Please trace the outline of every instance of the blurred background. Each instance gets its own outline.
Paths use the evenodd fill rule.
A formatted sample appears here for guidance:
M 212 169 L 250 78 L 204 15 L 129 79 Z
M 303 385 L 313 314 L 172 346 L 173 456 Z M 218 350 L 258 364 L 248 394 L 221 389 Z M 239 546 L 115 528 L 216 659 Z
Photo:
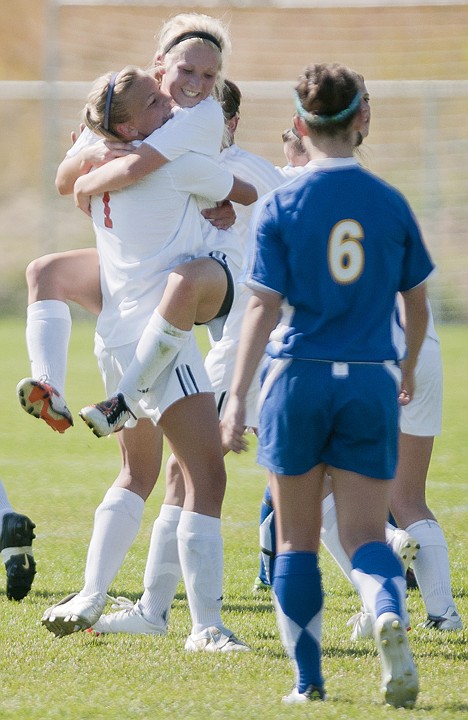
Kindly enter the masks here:
M 293 112 L 292 87 L 303 66 L 313 61 L 341 61 L 364 75 L 372 99 L 372 131 L 361 156 L 363 164 L 403 191 L 416 213 L 439 271 L 430 283 L 430 294 L 437 322 L 468 322 L 468 2 L 389 0 L 361 0 L 341 2 L 330 0 L 207 0 L 186 5 L 173 2 L 118 0 L 2 0 L 0 7 L 0 149 L 2 165 L 0 176 L 0 315 L 24 315 L 26 303 L 24 271 L 29 260 L 50 251 L 92 245 L 95 239 L 89 219 L 75 209 L 72 199 L 57 196 L 54 186 L 55 170 L 70 144 L 70 131 L 79 129 L 80 113 L 92 81 L 101 74 L 131 64 L 149 66 L 155 47 L 155 39 L 162 22 L 178 12 L 198 11 L 222 18 L 230 29 L 233 51 L 225 72 L 242 90 L 241 120 L 236 138 L 238 144 L 283 166 L 281 132 L 289 126 Z

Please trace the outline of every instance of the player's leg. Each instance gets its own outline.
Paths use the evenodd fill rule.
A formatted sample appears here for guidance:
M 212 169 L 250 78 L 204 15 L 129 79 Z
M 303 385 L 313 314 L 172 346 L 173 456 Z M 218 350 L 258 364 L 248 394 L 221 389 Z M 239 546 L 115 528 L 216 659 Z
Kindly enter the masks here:
M 21 600 L 30 592 L 36 571 L 36 566 L 32 549 L 32 542 L 35 537 L 34 531 L 35 525 L 27 516 L 15 512 L 9 501 L 4 485 L 0 480 L 0 547 L 2 559 L 5 565 L 7 578 L 6 591 L 8 599 Z
M 442 422 L 442 394 L 443 376 L 440 344 L 436 338 L 427 337 L 420 352 L 415 375 L 416 391 L 412 402 L 403 408 L 401 413 L 400 456 L 397 474 L 392 490 L 391 508 L 400 527 L 405 529 L 421 546 L 413 565 L 428 617 L 424 625 L 440 630 L 459 630 L 462 626 L 462 622 L 455 605 L 451 587 L 449 560 L 447 543 L 442 529 L 427 504 L 426 495 L 427 476 L 433 448 L 434 436 L 440 434 Z
M 178 584 L 182 577 L 178 550 L 177 529 L 181 514 L 185 493 L 184 478 L 175 457 L 171 455 L 166 466 L 166 492 L 158 517 L 154 522 L 144 576 L 144 591 L 142 596 L 136 603 L 128 602 L 124 599 L 112 606 L 118 611 L 107 614 L 103 614 L 93 626 L 93 630 L 98 633 L 166 634 L 171 606 Z
M 72 416 L 64 400 L 68 348 L 72 321 L 67 301 L 74 301 L 92 313 L 99 314 L 101 307 L 101 297 L 98 256 L 95 248 L 90 248 L 46 255 L 31 262 L 27 268 L 28 298 L 26 340 L 31 366 L 31 377 L 22 379 L 17 387 L 18 398 L 26 412 L 45 421 L 52 429 L 63 432 L 73 424 Z
M 129 416 L 129 411 L 134 411 L 141 398 L 173 360 L 185 344 L 195 323 L 204 323 L 222 313 L 223 318 L 229 311 L 233 298 L 233 280 L 226 262 L 205 256 L 179 266 L 171 272 L 161 301 L 151 317 L 140 339 L 133 360 L 125 372 L 114 396 L 107 401 L 83 408 L 80 415 L 97 436 L 107 435 L 118 430 Z
M 192 619 L 192 632 L 186 643 L 186 649 L 228 652 L 248 649 L 246 645 L 237 639 L 223 624 L 221 617 L 221 608 L 223 589 L 223 543 L 221 535 L 221 508 L 226 486 L 226 476 L 215 402 L 212 393 L 198 393 L 173 404 L 165 411 L 161 419 L 161 425 L 181 468 L 185 481 L 185 500 L 177 530 L 179 555 Z
M 388 514 L 388 505 L 390 494 L 390 482 L 371 478 L 330 467 L 341 542 L 352 563 L 351 578 L 374 622 L 374 634 L 382 665 L 382 691 L 388 704 L 409 707 L 413 706 L 418 692 L 418 677 L 407 642 L 405 598 L 406 586 L 402 564 L 385 541 L 385 524 Z M 365 504 L 361 498 L 366 498 Z
M 426 503 L 426 478 L 431 457 L 434 437 L 415 437 L 401 432 L 400 441 L 400 460 L 391 498 L 391 507 L 400 527 L 405 528 L 408 533 L 417 540 L 420 548 L 413 564 L 414 570 L 428 616 L 424 626 L 447 631 L 462 629 L 462 622 L 456 607 L 451 588 L 450 569 L 447 542 L 442 528 Z
M 259 525 L 260 559 L 259 573 L 254 582 L 253 591 L 256 593 L 270 588 L 272 583 L 274 566 L 274 559 L 276 555 L 276 541 L 275 522 L 270 488 L 267 483 L 261 503 Z
M 317 556 L 319 547 L 321 518 L 320 504 L 324 466 L 318 465 L 306 474 L 298 476 L 284 476 L 269 472 L 269 480 L 275 511 L 277 554 L 275 559 L 273 585 L 276 615 L 281 637 L 285 650 L 295 666 L 296 685 L 291 694 L 282 699 L 288 704 L 324 698 L 323 679 L 321 669 L 321 636 L 323 596 Z
M 117 435 L 122 457 L 122 466 L 119 475 L 96 511 L 93 532 L 87 554 L 84 586 L 80 592 L 49 608 L 44 614 L 42 621 L 46 628 L 59 637 L 93 626 L 101 615 L 105 605 L 107 592 L 140 528 L 145 501 L 152 490 L 159 474 L 162 454 L 162 431 L 149 420 L 140 420 L 133 429 L 125 429 Z

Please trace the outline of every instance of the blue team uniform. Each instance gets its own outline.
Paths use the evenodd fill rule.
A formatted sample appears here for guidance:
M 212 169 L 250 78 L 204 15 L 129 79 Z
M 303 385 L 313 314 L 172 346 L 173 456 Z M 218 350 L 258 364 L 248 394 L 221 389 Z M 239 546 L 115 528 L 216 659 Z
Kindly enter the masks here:
M 245 280 L 250 287 L 279 293 L 284 300 L 281 322 L 267 348 L 269 358 L 263 382 L 259 423 L 259 462 L 275 472 L 287 475 L 302 474 L 320 462 L 378 478 L 393 478 L 397 457 L 399 372 L 397 349 L 392 340 L 392 322 L 396 292 L 409 290 L 424 282 L 433 270 L 433 264 L 423 243 L 418 225 L 406 200 L 397 190 L 361 167 L 354 158 L 326 160 L 270 194 L 260 206 L 252 224 L 250 256 Z

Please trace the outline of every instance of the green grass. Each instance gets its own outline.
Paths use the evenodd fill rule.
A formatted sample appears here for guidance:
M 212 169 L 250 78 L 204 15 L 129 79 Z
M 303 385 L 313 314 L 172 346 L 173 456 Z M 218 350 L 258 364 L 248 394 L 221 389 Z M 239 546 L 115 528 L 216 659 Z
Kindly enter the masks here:
M 379 695 L 379 663 L 371 640 L 352 646 L 346 621 L 359 608 L 355 594 L 325 552 L 321 560 L 326 594 L 323 648 L 328 704 L 284 709 L 279 698 L 293 686 L 292 672 L 279 640 L 269 596 L 254 597 L 250 592 L 257 569 L 257 519 L 265 482 L 262 470 L 255 465 L 253 441 L 248 454 L 227 458 L 229 479 L 223 515 L 225 547 L 224 622 L 250 644 L 254 652 L 237 656 L 187 655 L 182 648 L 191 625 L 182 584 L 173 605 L 168 637 L 91 637 L 86 632 L 57 640 L 39 624 L 44 609 L 81 585 L 94 511 L 115 476 L 120 463 L 115 439 L 97 440 L 81 421 L 62 437 L 23 413 L 15 397 L 15 383 L 29 372 L 22 321 L 4 320 L 0 322 L 2 401 L 0 429 L 0 473 L 16 510 L 30 515 L 37 524 L 35 551 L 39 571 L 30 595 L 21 604 L 8 601 L 3 593 L 5 581 L 0 576 L 0 675 L 3 686 L 0 701 L 0 719 L 49 720 L 53 718 L 122 720 L 126 718 L 231 719 L 318 717 L 325 720 L 398 717 L 438 720 L 466 717 L 468 706 L 466 696 L 466 632 L 448 635 L 420 630 L 415 626 L 425 618 L 419 592 L 410 592 L 409 603 L 413 626 L 410 639 L 421 677 L 421 691 L 415 711 L 405 711 L 382 707 Z M 466 624 L 468 613 L 467 587 L 468 537 L 466 410 L 468 406 L 468 387 L 465 379 L 467 327 L 441 327 L 445 366 L 445 428 L 435 447 L 428 489 L 429 501 L 445 530 L 451 554 L 453 586 L 457 604 Z M 92 353 L 92 326 L 77 322 L 72 340 L 67 400 L 76 417 L 79 407 L 102 396 L 101 382 Z M 110 591 L 136 599 L 140 594 L 151 525 L 161 502 L 163 487 L 161 480 L 146 507 L 141 531 Z

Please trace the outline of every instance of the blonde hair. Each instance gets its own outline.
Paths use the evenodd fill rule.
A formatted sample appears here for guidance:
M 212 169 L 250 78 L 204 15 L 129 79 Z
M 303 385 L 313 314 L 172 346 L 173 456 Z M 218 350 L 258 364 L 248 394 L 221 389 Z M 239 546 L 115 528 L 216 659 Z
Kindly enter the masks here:
M 88 128 L 94 132 L 110 140 L 126 140 L 115 129 L 117 125 L 132 120 L 128 107 L 128 94 L 136 79 L 144 77 L 145 72 L 136 66 L 127 66 L 118 73 L 108 73 L 96 79 L 88 96 L 86 105 L 83 111 L 83 119 Z
M 167 58 L 177 57 L 181 47 L 185 47 L 187 43 L 203 43 L 216 50 L 219 56 L 219 65 L 213 93 L 218 99 L 221 95 L 224 80 L 223 75 L 223 65 L 224 61 L 231 51 L 231 44 L 227 28 L 219 19 L 200 13 L 180 13 L 167 20 L 162 27 L 158 37 L 158 43 L 155 55 L 153 70 L 157 76 L 159 67 L 167 62 Z M 202 37 L 192 36 L 184 39 L 183 35 L 200 33 Z M 204 35 L 212 36 L 213 40 L 204 36 Z

